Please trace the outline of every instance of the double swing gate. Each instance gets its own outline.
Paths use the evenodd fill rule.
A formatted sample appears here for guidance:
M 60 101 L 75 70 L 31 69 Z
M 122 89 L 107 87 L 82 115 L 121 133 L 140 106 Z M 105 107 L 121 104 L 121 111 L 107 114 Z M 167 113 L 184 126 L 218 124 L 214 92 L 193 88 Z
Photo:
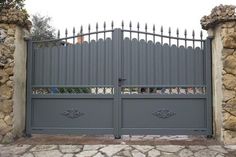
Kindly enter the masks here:
M 107 30 L 105 25 L 101 32 L 96 25 L 96 31 L 92 32 L 89 24 L 88 33 L 83 33 L 82 27 L 79 35 L 73 30 L 73 37 L 68 37 L 67 32 L 65 38 L 59 38 L 54 40 L 40 41 L 36 41 L 28 40 L 27 107 L 27 124 L 26 130 L 28 134 L 37 133 L 70 134 L 112 134 L 118 138 L 122 135 L 127 134 L 160 134 L 179 135 L 183 134 L 198 135 L 212 135 L 211 86 L 211 39 L 202 40 L 202 32 L 199 39 L 195 39 L 195 32 L 192 33 L 192 38 L 187 38 L 187 32 L 184 33 L 184 37 L 179 37 L 179 31 L 176 32 L 176 36 L 172 36 L 170 28 L 168 35 L 163 35 L 163 31 L 162 27 L 159 34 L 155 33 L 155 25 L 150 33 L 145 25 L 145 31 L 139 31 L 139 24 L 136 30 L 132 29 L 131 23 L 129 29 L 125 29 L 122 22 L 122 29 L 114 28 L 112 23 L 111 29 Z

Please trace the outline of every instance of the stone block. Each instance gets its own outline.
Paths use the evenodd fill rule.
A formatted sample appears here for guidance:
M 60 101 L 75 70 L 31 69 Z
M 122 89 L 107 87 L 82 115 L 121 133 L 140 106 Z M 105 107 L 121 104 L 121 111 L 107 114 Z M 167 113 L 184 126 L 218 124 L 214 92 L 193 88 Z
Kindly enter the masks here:
M 0 92 L 1 98 L 5 99 L 9 99 L 12 98 L 13 93 L 13 89 L 4 84 L 5 85 L 0 86 Z
M 6 115 L 8 116 L 5 116 L 4 121 L 5 121 L 7 125 L 11 126 L 13 124 L 13 120 L 11 116 L 10 115 Z
M 223 123 L 224 129 L 225 129 L 233 131 L 236 131 L 236 117 L 234 116 L 230 116 L 224 123 L 224 125 Z
M 236 49 L 236 32 L 231 32 L 231 33 L 228 34 L 224 36 L 223 43 L 223 47 L 226 48 Z M 230 30 L 229 28 L 228 32 Z M 234 31 L 234 29 L 232 30 Z
M 223 101 L 225 101 L 225 102 L 235 97 L 236 96 L 235 93 L 236 95 L 235 91 L 231 90 L 224 90 L 223 93 Z
M 10 132 L 9 132 L 3 137 L 2 142 L 3 143 L 10 143 L 14 141 L 14 135 Z
M 8 75 L 4 70 L 0 69 L 0 83 L 3 84 L 9 79 L 9 76 Z
M 235 57 L 232 55 L 229 56 L 225 59 L 223 63 L 224 69 L 227 73 L 230 73 L 236 75 L 236 57 Z
M 11 100 L 1 100 L 0 103 L 0 112 L 8 113 L 8 114 L 12 112 L 13 110 L 13 101 Z
M 4 135 L 13 129 L 12 128 L 12 127 L 7 125 L 5 121 L 1 119 L 0 120 L 0 135 Z
M 236 76 L 229 74 L 225 74 L 223 77 L 223 83 L 226 89 L 233 90 L 234 90 L 235 87 L 236 89 Z

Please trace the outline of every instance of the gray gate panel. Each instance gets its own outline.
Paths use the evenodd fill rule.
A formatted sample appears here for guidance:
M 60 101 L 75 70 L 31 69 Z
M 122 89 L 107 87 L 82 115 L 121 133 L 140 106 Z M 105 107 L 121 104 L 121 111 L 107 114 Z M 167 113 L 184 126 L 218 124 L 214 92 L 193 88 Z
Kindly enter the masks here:
M 74 59 L 73 52 L 73 48 L 75 47 L 70 45 L 66 47 L 66 49 L 67 53 L 66 51 L 67 58 L 65 62 L 66 64 L 66 73 L 67 71 L 66 76 L 66 84 L 68 85 L 73 84 L 73 65 L 74 67 L 73 62 L 73 57 Z
M 139 76 L 138 76 L 140 79 L 139 85 L 145 85 L 146 83 L 146 74 L 147 76 L 146 67 L 147 64 L 146 59 L 146 42 L 144 40 L 140 40 L 139 47 L 139 68 L 140 66 L 139 72 Z
M 97 75 L 98 81 L 98 85 L 104 85 L 104 56 L 105 58 L 104 53 L 104 40 L 100 39 L 99 38 L 98 45 L 98 54 L 97 52 L 98 56 L 98 65 L 97 74 L 98 76 Z
M 164 85 L 170 85 L 170 71 L 169 73 L 170 67 L 170 50 L 169 45 L 165 44 L 164 44 L 162 48 L 162 58 L 163 56 L 162 60 L 163 60 L 162 64 L 161 68 L 162 66 L 162 73 L 163 77 L 161 78 L 163 78 L 162 83 Z
M 179 52 L 179 65 L 178 69 L 179 77 L 179 83 L 180 85 L 184 85 L 187 84 L 187 69 L 186 71 L 187 67 L 187 58 L 186 53 L 187 53 L 185 48 L 182 46 L 180 46 L 179 50 L 178 54 Z
M 194 74 L 195 76 L 194 69 L 194 55 L 192 47 L 188 47 L 187 50 L 186 54 L 187 58 L 187 84 L 194 84 Z
M 201 85 L 205 82 L 203 82 L 204 75 L 202 74 L 204 74 L 203 70 L 204 71 L 203 59 L 203 55 L 204 55 L 202 50 L 198 47 L 195 49 L 196 68 L 196 83 L 197 85 Z
M 97 50 L 96 46 L 97 42 L 96 44 L 95 40 L 92 40 L 90 44 L 90 49 L 91 53 L 90 51 L 91 57 L 90 72 L 90 82 L 91 80 L 90 84 L 92 85 L 96 85 L 97 84 L 96 80 L 97 81 L 96 75 L 97 71 L 96 72 L 97 62 L 97 58 L 96 60 L 97 54 Z
M 178 58 L 178 54 L 177 56 L 178 52 L 177 53 L 178 49 L 175 45 L 173 45 L 171 46 L 170 59 L 170 71 L 171 83 L 169 83 L 173 85 L 177 85 L 179 84 L 178 79 L 178 61 L 179 63 Z
M 49 127 L 53 128 L 57 127 L 74 128 L 113 128 L 112 119 L 113 99 L 53 99 L 32 99 L 32 127 Z
M 138 77 L 139 72 L 138 74 L 139 69 L 138 69 L 140 62 L 139 64 L 138 57 L 138 43 L 139 43 L 137 39 L 132 39 L 131 47 L 132 51 L 132 58 L 131 62 L 132 60 L 131 65 L 132 67 L 131 76 L 132 74 L 131 79 L 132 77 L 131 83 L 135 85 L 139 84 L 138 83 L 139 75 Z
M 152 58 L 154 58 L 154 45 L 152 41 L 148 41 L 147 46 L 146 44 L 147 48 L 147 70 L 146 68 L 147 72 L 147 84 L 150 85 L 155 84 L 155 76 L 154 78 L 155 74 L 155 66 L 154 61 L 156 61 Z
M 35 61 L 34 64 L 34 75 L 35 73 L 34 78 L 35 79 L 31 81 L 34 81 L 31 83 L 36 84 L 41 84 L 41 80 L 42 72 L 40 66 L 41 64 L 42 66 L 41 61 L 42 59 L 41 58 L 42 54 L 40 52 L 41 49 L 33 49 L 35 50 L 31 53 L 34 53 L 34 58 L 35 56 L 34 61 Z
M 113 73 L 112 75 L 113 69 L 113 55 L 112 46 L 112 42 L 111 38 L 107 38 L 105 42 L 106 42 L 106 64 L 105 69 L 106 67 L 106 77 L 105 75 L 106 81 L 106 85 L 113 85 Z
M 59 55 L 57 55 L 58 51 L 57 53 L 57 47 L 52 47 L 51 54 L 51 58 L 50 56 L 51 60 L 51 71 L 50 75 L 51 74 L 50 78 L 51 78 L 50 84 L 54 84 L 54 85 L 58 84 L 58 77 L 59 67 L 58 69 L 59 65 L 58 58 Z
M 80 45 L 74 45 L 54 47 L 38 48 L 35 51 L 35 66 L 34 85 L 111 85 L 113 80 L 112 79 L 112 69 L 113 65 L 112 52 L 112 44 L 111 39 L 107 39 L 105 43 L 101 38 L 98 42 L 93 41 L 89 44 L 86 42 Z
M 82 75 L 81 73 L 82 77 L 82 85 L 87 85 L 91 84 L 89 82 L 89 74 L 88 76 L 89 72 L 89 57 L 88 59 L 89 55 L 89 44 L 86 42 L 84 42 L 83 45 L 83 57 L 82 61 L 83 59 L 82 65 L 83 63 L 82 70 Z
M 156 65 L 156 75 L 155 79 L 156 77 L 155 84 L 157 85 L 161 85 L 163 80 L 163 72 L 162 68 L 163 64 L 161 63 L 163 63 L 162 54 L 162 47 L 160 43 L 156 43 L 155 48 L 155 55 L 156 57 L 154 65 Z
M 147 99 L 123 99 L 122 104 L 122 114 L 123 112 L 122 121 L 122 128 L 192 128 L 199 129 L 206 128 L 206 115 L 205 111 L 207 106 L 204 99 Z
M 123 64 L 122 68 L 123 72 L 123 77 L 127 80 L 125 80 L 124 84 L 131 84 L 132 74 L 131 75 L 132 67 L 132 62 L 130 62 L 132 56 L 131 55 L 131 50 L 130 52 L 131 48 L 130 49 L 131 45 L 129 38 L 125 38 L 123 44 L 124 44 L 123 48 L 124 46 L 123 55 Z
M 29 71 L 28 77 L 27 104 L 27 133 L 59 133 L 100 134 L 113 133 L 117 138 L 122 134 L 191 134 L 212 135 L 211 102 L 211 70 L 210 55 L 211 51 L 210 42 L 210 38 L 205 41 L 201 39 L 189 39 L 176 37 L 166 36 L 156 34 L 152 33 L 137 31 L 119 29 L 114 29 L 107 31 L 104 25 L 104 31 L 98 31 L 98 26 L 96 32 L 84 34 L 82 36 L 88 36 L 88 40 L 80 44 L 69 43 L 70 39 L 74 41 L 76 36 L 51 41 L 34 41 L 34 48 L 29 40 L 28 45 L 28 50 L 30 58 L 28 67 Z M 92 93 L 68 92 L 73 90 L 80 87 L 84 87 L 94 91 Z M 204 48 L 195 48 L 195 42 L 204 43 Z M 102 90 L 106 92 L 106 87 L 112 88 L 113 93 L 103 93 Z M 112 32 L 112 38 L 106 38 L 107 32 Z M 185 47 L 179 45 L 180 40 L 185 41 Z M 172 40 L 177 40 L 177 46 L 171 44 Z M 129 33 L 129 38 L 124 38 L 124 32 Z M 137 39 L 132 38 L 132 33 L 137 33 Z M 90 35 L 95 35 L 96 40 L 90 40 Z M 189 42 L 193 42 L 193 47 L 186 47 Z M 169 40 L 169 44 L 163 44 L 163 37 L 165 41 Z M 103 39 L 99 39 L 99 33 L 102 33 Z M 152 41 L 148 41 L 148 36 L 152 38 Z M 161 43 L 154 41 L 159 38 Z M 140 40 L 140 36 L 146 38 Z

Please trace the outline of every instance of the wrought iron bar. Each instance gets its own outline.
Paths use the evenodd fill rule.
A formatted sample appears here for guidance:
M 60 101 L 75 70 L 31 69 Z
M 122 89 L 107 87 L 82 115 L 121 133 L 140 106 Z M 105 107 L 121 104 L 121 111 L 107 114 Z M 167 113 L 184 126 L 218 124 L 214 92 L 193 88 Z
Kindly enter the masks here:
M 179 47 L 179 31 L 178 27 L 176 31 L 177 43 L 177 47 Z
M 170 39 L 171 35 L 171 29 L 170 26 L 168 30 L 169 38 L 169 46 L 171 46 L 171 37 Z
M 64 40 L 66 40 L 65 45 L 66 47 L 67 45 L 67 39 L 68 31 L 66 27 L 65 34 L 66 39 Z
M 60 39 L 60 30 L 58 30 L 57 38 Z
M 114 27 L 114 22 L 112 20 L 111 25 L 112 31 Z
M 90 70 L 91 72 L 91 43 L 90 45 L 91 41 L 90 34 L 91 29 L 91 25 L 89 23 L 88 27 L 88 31 L 89 35 L 88 34 L 88 39 L 89 45 L 88 43 L 89 47 L 88 46 L 89 50 L 89 55 L 88 53 L 89 59 L 88 67 L 89 71 L 88 76 L 89 80 L 89 84 L 91 84 L 91 77 L 90 72 L 91 74 Z
M 75 27 L 73 27 L 73 37 L 74 35 L 73 40 L 73 44 L 75 44 Z
M 103 82 L 105 85 L 106 81 L 106 59 L 107 61 L 106 56 L 106 34 L 105 32 L 104 34 L 104 68 L 103 66 L 104 70 L 104 82 Z M 103 26 L 104 28 L 104 33 L 105 31 L 106 29 L 106 23 L 105 21 Z M 105 92 L 105 87 L 104 89 L 104 94 Z
M 98 85 L 98 57 L 99 59 L 98 54 L 98 26 L 99 28 L 98 23 L 96 23 L 96 33 L 97 31 L 96 36 L 96 55 L 97 53 L 96 60 L 96 85 Z M 96 87 L 96 93 L 98 93 L 98 89 Z
M 195 39 L 194 41 L 195 37 L 195 32 L 194 29 L 192 33 L 193 41 L 193 50 L 195 47 Z
M 185 49 L 187 46 L 187 30 L 185 29 L 184 33 L 185 39 L 184 37 L 185 45 Z
M 123 19 L 121 25 L 122 29 L 124 29 L 124 22 Z
M 130 29 L 130 40 L 132 40 L 132 34 L 131 29 L 132 31 L 132 25 L 131 20 L 129 25 Z
M 201 51 L 203 47 L 203 39 L 202 41 L 203 37 L 203 33 L 204 32 L 200 31 L 200 35 L 201 43 Z
M 161 45 L 163 45 L 163 26 L 161 26 L 161 31 L 160 29 L 161 33 L 161 37 L 160 35 L 161 39 Z
M 81 44 L 80 42 L 81 46 L 80 49 L 81 47 L 81 67 L 80 65 L 81 71 L 81 76 L 80 74 L 81 78 L 81 82 L 79 83 L 83 84 L 83 27 L 82 24 L 80 30 L 81 40 Z

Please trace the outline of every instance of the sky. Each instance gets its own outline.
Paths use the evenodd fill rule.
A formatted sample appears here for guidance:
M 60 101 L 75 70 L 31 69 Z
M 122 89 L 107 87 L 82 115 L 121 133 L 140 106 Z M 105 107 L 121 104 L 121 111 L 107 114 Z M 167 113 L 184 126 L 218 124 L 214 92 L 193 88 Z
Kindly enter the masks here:
M 212 9 L 216 6 L 222 4 L 231 4 L 236 5 L 236 0 L 65 0 L 26 0 L 25 2 L 26 6 L 25 6 L 30 15 L 38 13 L 44 16 L 47 16 L 52 18 L 51 24 L 56 30 L 60 29 L 63 33 L 66 27 L 71 34 L 74 26 L 78 32 L 82 24 L 85 31 L 90 23 L 93 30 L 97 21 L 101 30 L 104 22 L 107 22 L 107 26 L 110 26 L 112 20 L 114 21 L 115 27 L 120 27 L 122 19 L 124 22 L 127 29 L 130 21 L 131 21 L 136 30 L 136 26 L 138 21 L 142 30 L 147 22 L 149 30 L 155 23 L 157 32 L 162 25 L 166 35 L 170 26 L 173 30 L 180 29 L 180 34 L 183 34 L 184 30 L 192 31 L 193 29 L 197 32 L 201 31 L 200 19 L 205 15 L 209 15 Z

